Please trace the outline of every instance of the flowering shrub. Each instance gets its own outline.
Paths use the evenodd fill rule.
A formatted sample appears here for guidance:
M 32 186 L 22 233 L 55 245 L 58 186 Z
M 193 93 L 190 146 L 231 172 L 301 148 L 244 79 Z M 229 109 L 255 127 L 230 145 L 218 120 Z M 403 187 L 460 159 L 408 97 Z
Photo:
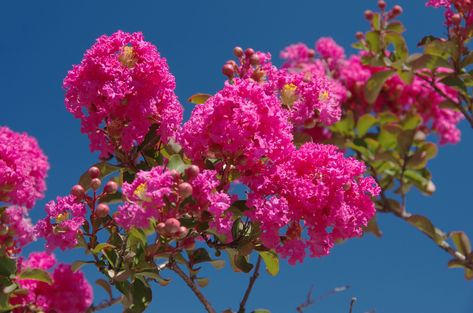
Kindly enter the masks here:
M 68 194 L 46 204 L 46 216 L 33 225 L 26 214 L 43 195 L 48 162 L 33 138 L 0 126 L 0 202 L 0 288 L 0 311 L 60 313 L 94 312 L 120 302 L 126 312 L 143 312 L 152 300 L 152 284 L 169 284 L 162 274 L 166 270 L 175 272 L 190 287 L 208 312 L 216 312 L 201 290 L 209 280 L 199 275 L 204 262 L 219 268 L 226 262 L 221 255 L 224 251 L 234 272 L 254 272 L 237 312 L 245 313 L 247 300 L 263 262 L 269 274 L 278 275 L 280 257 L 291 264 L 302 263 L 306 258 L 327 256 L 337 243 L 370 232 L 380 236 L 375 213 L 390 213 L 420 230 L 452 256 L 449 266 L 464 267 L 466 278 L 473 279 L 472 253 L 468 237 L 462 232 L 442 232 L 427 217 L 407 212 L 407 192 L 413 187 L 428 195 L 436 191 L 427 162 L 437 154 L 437 143 L 428 141 L 434 133 L 440 145 L 460 142 L 459 122 L 464 118 L 473 125 L 473 101 L 468 92 L 473 80 L 467 68 L 473 63 L 473 58 L 465 43 L 471 38 L 471 3 L 467 1 L 428 1 L 427 6 L 445 7 L 448 38 L 425 37 L 420 43 L 424 53 L 410 55 L 403 37 L 404 27 L 397 19 L 402 12 L 400 5 L 390 9 L 380 0 L 378 4 L 380 12 L 365 11 L 371 29 L 356 34 L 358 53 L 350 56 L 332 38 L 318 39 L 312 49 L 302 42 L 288 46 L 280 53 L 284 63 L 279 68 L 273 64 L 269 53 L 236 47 L 233 52 L 236 59 L 227 61 L 221 68 L 226 80 L 214 95 L 196 94 L 188 99 L 196 106 L 182 127 L 182 108 L 174 92 L 175 81 L 165 60 L 141 33 L 118 32 L 100 37 L 66 76 L 64 83 L 66 109 L 81 121 L 81 131 L 89 137 L 91 151 L 100 151 L 100 161 L 87 170 Z M 92 288 L 79 268 L 91 263 L 106 278 L 96 281 L 111 297 L 94 305 Z M 88 259 L 59 265 L 52 252 L 57 248 L 64 250 L 83 248 Z M 38 238 L 45 239 L 45 252 L 34 252 L 26 259 L 20 256 L 23 247 Z M 250 255 L 258 256 L 255 264 L 250 263 Z M 112 286 L 122 295 L 114 298 Z

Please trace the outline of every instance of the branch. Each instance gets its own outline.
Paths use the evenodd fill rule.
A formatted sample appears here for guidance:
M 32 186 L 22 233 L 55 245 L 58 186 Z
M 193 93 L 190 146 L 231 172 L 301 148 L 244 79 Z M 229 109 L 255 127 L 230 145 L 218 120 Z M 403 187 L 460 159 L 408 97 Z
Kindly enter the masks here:
M 351 301 L 350 302 L 349 313 L 352 313 L 353 311 L 353 307 L 355 303 L 357 300 L 357 298 L 356 297 L 352 297 Z
M 415 74 L 415 75 L 431 85 L 432 88 L 438 93 L 446 99 L 452 102 L 461 112 L 465 117 L 469 123 L 472 128 L 473 128 L 473 118 L 462 105 L 460 101 L 456 101 L 437 86 L 435 82 L 430 80 L 424 76 L 418 73 Z
M 313 292 L 313 287 L 312 285 L 307 295 L 306 301 L 300 304 L 296 309 L 298 313 L 303 313 L 303 309 L 304 309 L 310 306 L 315 303 L 315 302 L 312 296 Z
M 205 297 L 203 294 L 196 285 L 182 270 L 176 263 L 174 259 L 170 259 L 168 264 L 167 265 L 168 268 L 173 271 L 184 280 L 184 281 L 188 286 L 194 293 L 203 305 L 208 313 L 216 313 L 216 311 Z
M 256 265 L 253 274 L 250 278 L 248 286 L 242 299 L 239 308 L 238 313 L 244 313 L 246 304 L 247 301 L 254 285 L 256 281 L 259 276 L 259 271 L 262 259 L 260 255 L 258 255 L 258 257 Z
M 97 305 L 94 305 L 90 306 L 86 312 L 86 313 L 90 313 L 97 312 L 97 311 L 105 309 L 118 303 L 122 301 L 123 297 L 124 296 L 122 296 L 115 298 L 111 298 L 110 300 L 106 300 L 102 302 Z

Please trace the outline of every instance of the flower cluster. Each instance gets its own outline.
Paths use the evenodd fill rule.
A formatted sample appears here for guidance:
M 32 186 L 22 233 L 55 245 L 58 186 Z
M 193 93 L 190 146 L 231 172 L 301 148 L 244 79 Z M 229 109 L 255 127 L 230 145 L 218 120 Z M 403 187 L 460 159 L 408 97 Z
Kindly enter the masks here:
M 7 202 L 16 205 L 22 205 L 30 208 L 34 206 L 36 200 L 42 198 L 46 189 L 45 180 L 49 166 L 48 162 L 46 157 L 38 145 L 36 140 L 25 133 L 21 134 L 15 132 L 6 127 L 0 127 L 0 202 Z
M 309 248 L 311 257 L 327 255 L 337 240 L 345 239 L 362 235 L 362 226 L 366 226 L 369 220 L 373 217 L 375 210 L 371 197 L 378 195 L 380 190 L 372 177 L 363 177 L 365 170 L 365 164 L 353 158 L 346 158 L 335 146 L 309 143 L 296 150 L 287 161 L 277 165 L 269 170 L 267 175 L 255 184 L 252 188 L 254 194 L 250 196 L 251 202 L 255 207 L 255 211 L 247 214 L 261 222 L 264 244 L 271 248 L 275 248 L 283 257 L 287 257 L 292 264 L 298 261 L 302 262 L 305 256 L 305 250 Z M 285 235 L 279 240 L 280 233 L 287 224 Z
M 34 228 L 28 216 L 27 209 L 19 206 L 10 206 L 0 213 L 0 252 L 6 253 L 7 255 L 11 255 L 20 253 L 22 248 L 23 247 L 36 239 L 34 232 Z
M 15 306 L 19 306 L 12 311 L 16 313 L 25 312 L 25 308 L 32 308 L 34 312 L 38 311 L 48 313 L 56 312 L 59 313 L 82 313 L 86 311 L 92 303 L 93 297 L 93 292 L 92 288 L 85 278 L 82 272 L 72 270 L 70 265 L 62 264 L 58 264 L 54 269 L 51 276 L 52 284 L 36 280 L 24 279 L 17 279 L 17 282 L 21 288 L 27 290 L 27 294 L 19 294 L 10 298 L 10 303 Z M 26 269 L 38 269 L 46 271 L 50 270 L 57 264 L 54 255 L 44 252 L 31 253 L 28 259 L 19 259 L 17 267 L 20 272 Z
M 80 201 L 73 195 L 71 195 L 64 197 L 57 197 L 57 200 L 48 202 L 45 209 L 47 214 L 46 218 L 39 220 L 35 226 L 35 230 L 38 236 L 47 239 L 46 248 L 50 251 L 56 248 L 59 248 L 63 250 L 72 248 L 76 246 L 78 242 L 78 237 L 81 233 L 81 227 L 85 221 L 86 208 L 84 203 Z
M 187 156 L 195 163 L 202 165 L 205 158 L 215 158 L 223 160 L 229 165 L 235 165 L 244 176 L 248 176 L 259 171 L 268 160 L 275 161 L 284 158 L 293 147 L 292 140 L 291 128 L 276 96 L 271 94 L 267 94 L 262 86 L 252 80 L 235 79 L 232 85 L 227 82 L 224 88 L 204 103 L 195 108 L 188 122 L 184 124 L 182 132 L 178 138 Z
M 406 83 L 397 74 L 386 81 L 385 85 L 373 106 L 367 103 L 364 93 L 364 87 L 371 75 L 382 70 L 382 67 L 376 67 L 362 64 L 361 56 L 357 55 L 345 58 L 343 49 L 332 40 L 327 38 L 322 38 L 316 44 L 317 55 L 320 55 L 320 59 L 310 59 L 306 58 L 296 59 L 296 55 L 292 55 L 286 63 L 286 67 L 293 66 L 298 69 L 304 69 L 311 68 L 307 64 L 325 63 L 327 71 L 345 88 L 347 97 L 344 101 L 345 109 L 354 110 L 360 114 L 372 112 L 376 113 L 389 111 L 399 116 L 404 116 L 413 112 L 419 113 L 423 119 L 422 130 L 427 133 L 435 132 L 439 135 L 441 144 L 456 143 L 460 140 L 460 131 L 457 126 L 463 117 L 461 113 L 448 108 L 442 108 L 441 105 L 446 99 L 437 92 L 429 83 L 418 77 L 414 77 L 412 83 Z M 436 85 L 447 95 L 454 98 L 456 94 L 454 90 L 437 81 Z M 286 56 L 287 52 L 281 55 Z
M 168 67 L 166 60 L 161 57 L 155 46 L 144 40 L 141 33 L 127 33 L 119 31 L 110 36 L 101 36 L 97 41 L 86 53 L 80 65 L 75 65 L 64 80 L 64 86 L 66 93 L 65 103 L 68 110 L 77 118 L 81 119 L 81 130 L 88 135 L 91 141 L 91 151 L 99 150 L 102 158 L 107 158 L 116 151 L 127 153 L 135 146 L 141 143 L 153 124 L 159 125 L 156 134 L 160 136 L 163 142 L 167 142 L 179 127 L 182 119 L 182 108 L 174 92 L 175 86 L 175 80 Z

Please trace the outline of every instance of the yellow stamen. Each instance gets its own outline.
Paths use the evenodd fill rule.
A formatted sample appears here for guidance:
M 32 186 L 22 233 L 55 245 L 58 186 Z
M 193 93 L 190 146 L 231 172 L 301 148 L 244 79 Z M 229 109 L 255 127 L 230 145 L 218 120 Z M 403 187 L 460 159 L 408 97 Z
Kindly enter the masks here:
M 69 217 L 69 213 L 65 212 L 60 214 L 56 217 L 56 222 L 59 223 L 60 223 L 68 219 Z
M 123 49 L 122 53 L 119 57 L 119 61 L 125 66 L 129 68 L 131 68 L 136 64 L 137 60 L 134 55 L 134 51 L 133 47 L 129 46 L 124 46 Z
M 140 199 L 144 201 L 151 200 L 147 197 L 146 196 L 147 187 L 146 183 L 142 183 L 135 189 L 134 194 L 136 196 Z
M 319 100 L 321 101 L 325 101 L 329 99 L 329 92 L 326 90 L 322 91 L 319 95 Z
M 297 86 L 291 83 L 284 85 L 284 86 L 281 91 L 281 100 L 283 105 L 288 108 L 291 108 L 296 100 L 298 99 L 298 96 L 296 92 L 297 88 Z

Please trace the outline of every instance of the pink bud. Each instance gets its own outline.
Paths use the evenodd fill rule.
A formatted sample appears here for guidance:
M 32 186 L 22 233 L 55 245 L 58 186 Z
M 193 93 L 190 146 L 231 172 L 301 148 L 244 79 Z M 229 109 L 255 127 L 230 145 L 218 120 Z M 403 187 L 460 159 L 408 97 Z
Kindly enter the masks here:
M 160 234 L 164 234 L 165 232 L 165 227 L 166 227 L 165 223 L 161 222 L 159 223 L 158 223 L 156 227 L 156 231 Z
M 366 10 L 364 13 L 365 18 L 370 21 L 373 19 L 373 12 L 370 10 Z
M 251 48 L 247 48 L 245 51 L 245 56 L 249 58 L 250 57 L 256 52 Z
M 186 198 L 192 195 L 192 191 L 193 191 L 192 187 L 189 183 L 185 182 L 184 182 L 178 185 L 178 191 L 179 195 L 183 198 Z
M 177 237 L 180 238 L 184 238 L 188 233 L 188 229 L 186 227 L 182 226 L 181 226 L 176 234 Z
M 260 64 L 260 59 L 258 55 L 256 54 L 252 54 L 250 58 L 250 63 L 255 66 L 259 64 Z
M 234 48 L 233 51 L 234 55 L 239 58 L 241 58 L 244 54 L 243 49 L 240 47 L 238 46 Z
M 395 5 L 392 10 L 393 15 L 396 16 L 402 14 L 403 10 L 401 6 L 399 5 Z
M 96 208 L 95 213 L 97 217 L 101 218 L 105 217 L 109 214 L 110 210 L 110 209 L 108 205 L 104 203 L 100 203 Z
M 98 167 L 92 166 L 94 167 L 89 168 L 88 173 L 89 177 L 93 179 L 94 178 L 98 178 L 100 175 L 100 169 Z
M 451 19 L 453 21 L 451 22 L 457 25 L 460 24 L 462 19 L 460 14 L 457 13 L 453 15 Z
M 113 181 L 108 181 L 104 188 L 104 191 L 109 194 L 113 194 L 117 192 L 118 188 L 118 187 L 117 183 Z
M 196 165 L 190 165 L 186 170 L 185 172 L 187 176 L 188 179 L 192 179 L 198 176 L 198 175 L 200 171 L 199 167 Z
M 94 190 L 98 190 L 96 189 L 100 188 L 101 184 L 101 180 L 99 178 L 95 178 L 91 180 L 91 188 Z
M 234 69 L 232 65 L 227 63 L 228 64 L 225 64 L 222 68 L 222 73 L 226 76 L 230 78 L 233 77 L 234 73 Z
M 364 37 L 364 33 L 362 32 L 357 32 L 355 35 L 358 40 L 362 40 Z
M 179 231 L 180 225 L 180 221 L 175 218 L 168 218 L 165 222 L 165 231 L 170 234 L 174 234 Z
M 174 170 L 170 170 L 169 172 L 171 176 L 172 176 L 174 180 L 176 180 L 180 178 L 180 174 L 177 170 L 173 169 Z
M 71 190 L 71 194 L 76 197 L 76 198 L 80 200 L 81 199 L 85 196 L 85 190 L 82 186 L 77 184 L 76 186 L 75 184 Z
M 379 0 L 378 3 L 378 7 L 382 10 L 384 10 L 386 7 L 386 2 L 383 0 Z

